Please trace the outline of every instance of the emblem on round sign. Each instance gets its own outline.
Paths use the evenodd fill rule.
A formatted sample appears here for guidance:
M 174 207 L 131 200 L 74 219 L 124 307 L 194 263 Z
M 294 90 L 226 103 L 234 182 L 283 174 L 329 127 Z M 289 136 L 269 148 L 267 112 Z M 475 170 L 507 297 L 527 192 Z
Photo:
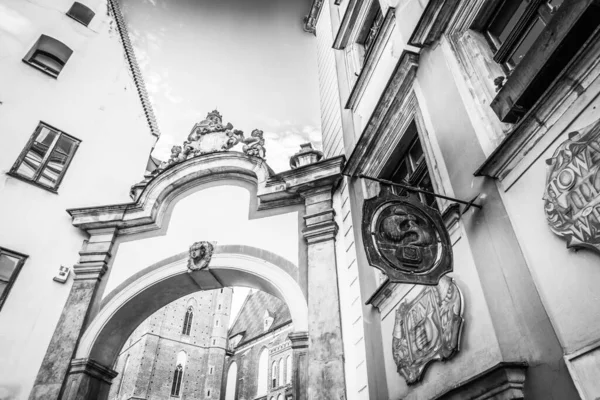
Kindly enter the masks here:
M 568 139 L 557 148 L 552 158 L 546 161 L 548 166 L 546 187 L 543 198 L 546 217 L 551 230 L 557 235 L 567 239 L 567 247 L 581 248 L 585 247 L 600 252 L 600 122 L 597 122 L 579 131 L 571 132 Z
M 392 193 L 386 188 L 382 188 L 379 196 L 365 201 L 363 213 L 363 239 L 368 260 L 371 265 L 383 271 L 392 282 L 410 283 L 436 285 L 441 277 L 452 270 L 452 251 L 448 234 L 438 211 L 410 198 L 398 196 Z

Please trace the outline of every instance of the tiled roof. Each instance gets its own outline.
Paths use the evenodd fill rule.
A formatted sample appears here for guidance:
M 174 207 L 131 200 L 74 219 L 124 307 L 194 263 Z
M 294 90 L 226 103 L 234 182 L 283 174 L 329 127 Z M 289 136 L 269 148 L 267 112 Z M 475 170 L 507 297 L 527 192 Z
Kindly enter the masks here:
M 267 333 L 291 321 L 291 317 L 288 308 L 284 302 L 273 296 L 261 291 L 257 291 L 249 294 L 234 324 L 229 331 L 229 339 L 241 333 L 245 333 L 242 339 L 238 345 L 249 341 L 257 337 Z M 263 318 L 266 310 L 275 319 L 266 333 L 263 328 L 264 324 Z

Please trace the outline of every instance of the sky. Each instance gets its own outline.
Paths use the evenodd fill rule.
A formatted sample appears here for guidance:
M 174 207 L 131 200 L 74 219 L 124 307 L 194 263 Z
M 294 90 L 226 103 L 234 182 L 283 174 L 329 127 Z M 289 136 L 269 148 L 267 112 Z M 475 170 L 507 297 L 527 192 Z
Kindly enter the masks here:
M 277 172 L 289 169 L 289 157 L 299 150 L 299 145 L 308 141 L 321 148 L 317 65 L 315 36 L 302 31 L 302 20 L 310 8 L 311 0 L 121 0 L 121 5 L 133 45 L 162 134 L 153 155 L 163 160 L 168 158 L 172 146 L 183 142 L 194 124 L 202 120 L 208 112 L 216 108 L 223 115 L 224 123 L 230 122 L 248 136 L 254 128 L 265 131 L 267 163 Z

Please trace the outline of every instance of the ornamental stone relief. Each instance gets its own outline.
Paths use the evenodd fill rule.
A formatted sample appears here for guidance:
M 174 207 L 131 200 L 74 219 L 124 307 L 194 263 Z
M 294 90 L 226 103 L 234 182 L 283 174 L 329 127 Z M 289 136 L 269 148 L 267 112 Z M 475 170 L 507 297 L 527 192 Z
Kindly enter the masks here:
M 163 162 L 153 171 L 153 175 L 157 175 L 171 165 L 179 163 L 188 159 L 210 153 L 226 151 L 231 149 L 239 143 L 243 143 L 242 152 L 249 156 L 264 159 L 266 152 L 264 145 L 263 131 L 258 129 L 253 130 L 250 137 L 245 137 L 243 132 L 234 128 L 231 123 L 223 124 L 221 114 L 216 110 L 208 113 L 206 118 L 194 126 L 187 139 L 181 146 L 177 145 L 172 147 L 169 160 Z
M 438 211 L 412 198 L 393 194 L 387 186 L 382 186 L 378 196 L 365 201 L 363 209 L 362 235 L 367 257 L 370 264 L 385 273 L 391 282 L 409 283 L 433 285 L 437 284 L 442 276 L 452 270 L 452 250 L 449 235 Z
M 582 130 L 569 133 L 569 138 L 557 148 L 552 158 L 545 160 L 548 166 L 545 192 L 543 197 L 546 217 L 551 230 L 557 235 L 566 239 L 568 248 L 588 248 L 600 253 L 600 120 Z
M 207 241 L 199 241 L 201 242 L 196 242 L 190 246 L 189 251 L 188 266 L 188 270 L 191 271 L 200 270 L 208 267 L 212 257 L 214 249 L 213 245 Z
M 445 361 L 454 356 L 459 350 L 459 345 L 463 322 L 463 311 L 462 296 L 454 280 L 448 277 L 443 277 L 437 286 L 416 286 L 414 290 L 420 291 L 410 300 L 403 300 L 399 305 L 396 311 L 392 342 L 393 358 L 397 366 L 397 371 L 406 381 L 409 385 L 414 384 L 421 380 L 428 364 L 436 360 Z

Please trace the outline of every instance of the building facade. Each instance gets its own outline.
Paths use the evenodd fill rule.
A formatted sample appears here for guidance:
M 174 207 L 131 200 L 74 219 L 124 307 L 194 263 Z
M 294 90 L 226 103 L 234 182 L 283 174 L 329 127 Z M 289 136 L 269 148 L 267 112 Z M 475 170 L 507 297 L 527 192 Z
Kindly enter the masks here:
M 184 297 L 164 307 L 142 323 L 128 339 L 118 358 L 116 369 L 119 373 L 118 378 L 111 387 L 109 399 L 163 399 L 175 396 L 184 399 L 220 399 L 221 381 L 224 365 L 232 295 L 231 287 L 220 290 L 205 291 Z
M 277 326 L 278 312 L 266 306 L 259 326 L 250 333 L 234 326 L 221 379 L 221 398 L 365 399 L 595 399 L 600 397 L 600 331 L 596 290 L 598 280 L 600 132 L 600 6 L 596 0 L 503 1 L 499 0 L 315 0 L 305 20 L 305 30 L 314 35 L 319 67 L 323 152 L 306 145 L 290 160 L 290 170 L 275 174 L 266 164 L 263 132 L 257 128 L 248 136 L 224 124 L 218 111 L 209 112 L 172 156 L 141 180 L 157 131 L 117 2 L 93 1 L 84 8 L 65 2 L 52 2 L 51 16 L 37 2 L 3 2 L 1 43 L 8 55 L 0 59 L 3 117 L 0 126 L 9 135 L 0 157 L 3 173 L 0 218 L 0 274 L 0 399 L 106 399 L 118 385 L 120 352 L 132 332 L 155 310 L 198 291 L 243 285 L 268 292 L 286 304 L 292 324 Z M 240 186 L 250 193 L 248 219 L 264 222 L 252 234 L 264 238 L 272 229 L 298 252 L 291 260 L 247 242 L 216 245 L 201 237 L 180 245 L 180 254 L 141 260 L 153 247 L 143 240 L 165 236 L 176 201 L 219 184 Z M 170 353 L 173 379 L 185 379 L 186 356 Z M 78 113 L 63 112 L 76 104 Z
M 598 372 L 600 332 L 593 318 L 599 312 L 593 289 L 600 275 L 595 233 L 599 227 L 595 209 L 598 198 L 596 151 L 600 117 L 598 52 L 600 48 L 597 1 L 515 1 L 478 0 L 458 1 L 381 0 L 367 1 L 315 1 L 305 21 L 305 30 L 316 35 L 319 61 L 324 157 L 345 156 L 344 179 L 333 195 L 338 227 L 337 257 L 345 357 L 345 369 L 348 399 L 464 399 L 468 398 L 595 399 L 600 393 L 595 376 Z M 387 193 L 403 194 L 440 211 L 453 252 L 453 271 L 433 291 L 430 287 L 394 281 L 377 267 L 369 252 L 373 235 L 386 234 L 385 227 L 371 226 L 371 206 L 383 198 L 398 199 Z
M 288 338 L 291 328 L 292 320 L 287 306 L 280 300 L 262 291 L 257 291 L 249 294 L 229 332 L 229 351 L 225 360 L 226 367 L 223 377 L 222 400 L 242 400 L 257 399 L 280 400 L 293 398 L 293 386 L 292 381 L 293 367 L 291 342 Z

